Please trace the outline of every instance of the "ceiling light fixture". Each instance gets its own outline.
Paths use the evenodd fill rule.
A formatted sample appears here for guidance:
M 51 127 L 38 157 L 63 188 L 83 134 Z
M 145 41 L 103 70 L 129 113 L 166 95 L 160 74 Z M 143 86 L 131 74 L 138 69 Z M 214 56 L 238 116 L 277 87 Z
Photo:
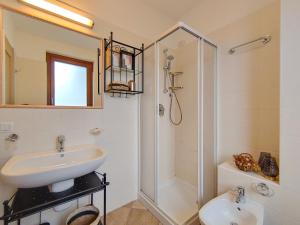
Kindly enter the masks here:
M 88 27 L 91 28 L 92 28 L 94 24 L 93 20 L 74 12 L 55 4 L 45 0 L 19 0 L 22 2 L 26 4 L 43 10 L 59 16 L 78 23 Z

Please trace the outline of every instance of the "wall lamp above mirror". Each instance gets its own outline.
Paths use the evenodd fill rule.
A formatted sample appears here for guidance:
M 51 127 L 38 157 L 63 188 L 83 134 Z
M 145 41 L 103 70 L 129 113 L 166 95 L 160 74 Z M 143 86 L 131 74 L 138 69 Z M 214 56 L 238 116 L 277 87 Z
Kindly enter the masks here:
M 28 15 L 4 8 L 1 13 L 3 22 L 2 31 L 2 43 L 4 55 L 0 56 L 2 68 L 0 72 L 0 108 L 103 108 L 103 78 L 102 74 L 103 62 L 103 40 L 97 37 L 93 37 L 88 34 L 79 32 L 38 19 L 32 15 Z
M 72 21 L 88 27 L 91 28 L 94 26 L 94 22 L 90 19 L 80 14 L 81 13 L 74 12 L 75 8 L 74 10 L 70 10 L 66 8 L 66 5 L 64 5 L 60 2 L 51 0 L 18 0 L 21 2 L 32 7 L 39 9 L 58 16 Z

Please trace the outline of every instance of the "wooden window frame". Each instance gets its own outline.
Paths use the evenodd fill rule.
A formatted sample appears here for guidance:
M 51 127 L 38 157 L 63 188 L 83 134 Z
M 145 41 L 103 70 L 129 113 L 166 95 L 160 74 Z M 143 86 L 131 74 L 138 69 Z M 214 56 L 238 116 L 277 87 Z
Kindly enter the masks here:
M 9 76 L 9 80 L 7 81 L 5 81 L 5 87 L 8 81 L 10 85 L 9 98 L 9 103 L 6 102 L 6 99 L 4 99 L 4 103 L 7 104 L 14 104 L 15 100 L 15 84 L 14 86 L 15 81 L 14 74 L 15 56 L 14 49 L 10 43 L 6 36 L 5 37 L 5 53 L 3 57 L 5 58 L 7 54 L 11 59 L 9 67 L 10 72 Z M 6 76 L 6 75 L 7 74 L 3 75 Z
M 73 65 L 84 67 L 87 69 L 87 106 L 93 106 L 93 62 L 77 59 L 73 58 L 48 52 L 46 53 L 47 67 L 47 105 L 54 105 L 55 107 L 55 78 L 54 74 L 55 70 L 54 66 L 55 62 L 60 62 Z

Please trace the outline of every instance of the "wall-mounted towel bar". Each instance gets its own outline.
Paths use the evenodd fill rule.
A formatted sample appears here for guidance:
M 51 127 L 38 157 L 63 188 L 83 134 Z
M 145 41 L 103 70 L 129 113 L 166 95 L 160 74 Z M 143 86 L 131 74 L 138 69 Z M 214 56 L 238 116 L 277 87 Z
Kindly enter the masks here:
M 236 51 L 240 48 L 249 46 L 247 47 L 250 47 L 252 45 L 261 43 L 263 46 L 270 42 L 272 40 L 272 36 L 265 36 L 254 40 L 241 44 L 234 47 L 229 50 L 229 54 L 233 54 L 237 52 Z

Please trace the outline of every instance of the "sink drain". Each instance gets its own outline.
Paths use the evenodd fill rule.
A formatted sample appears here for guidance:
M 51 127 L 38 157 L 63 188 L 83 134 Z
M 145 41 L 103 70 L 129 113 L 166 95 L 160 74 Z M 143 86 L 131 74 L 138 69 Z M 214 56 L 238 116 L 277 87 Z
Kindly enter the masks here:
M 238 223 L 232 222 L 231 221 L 230 225 L 238 225 Z

